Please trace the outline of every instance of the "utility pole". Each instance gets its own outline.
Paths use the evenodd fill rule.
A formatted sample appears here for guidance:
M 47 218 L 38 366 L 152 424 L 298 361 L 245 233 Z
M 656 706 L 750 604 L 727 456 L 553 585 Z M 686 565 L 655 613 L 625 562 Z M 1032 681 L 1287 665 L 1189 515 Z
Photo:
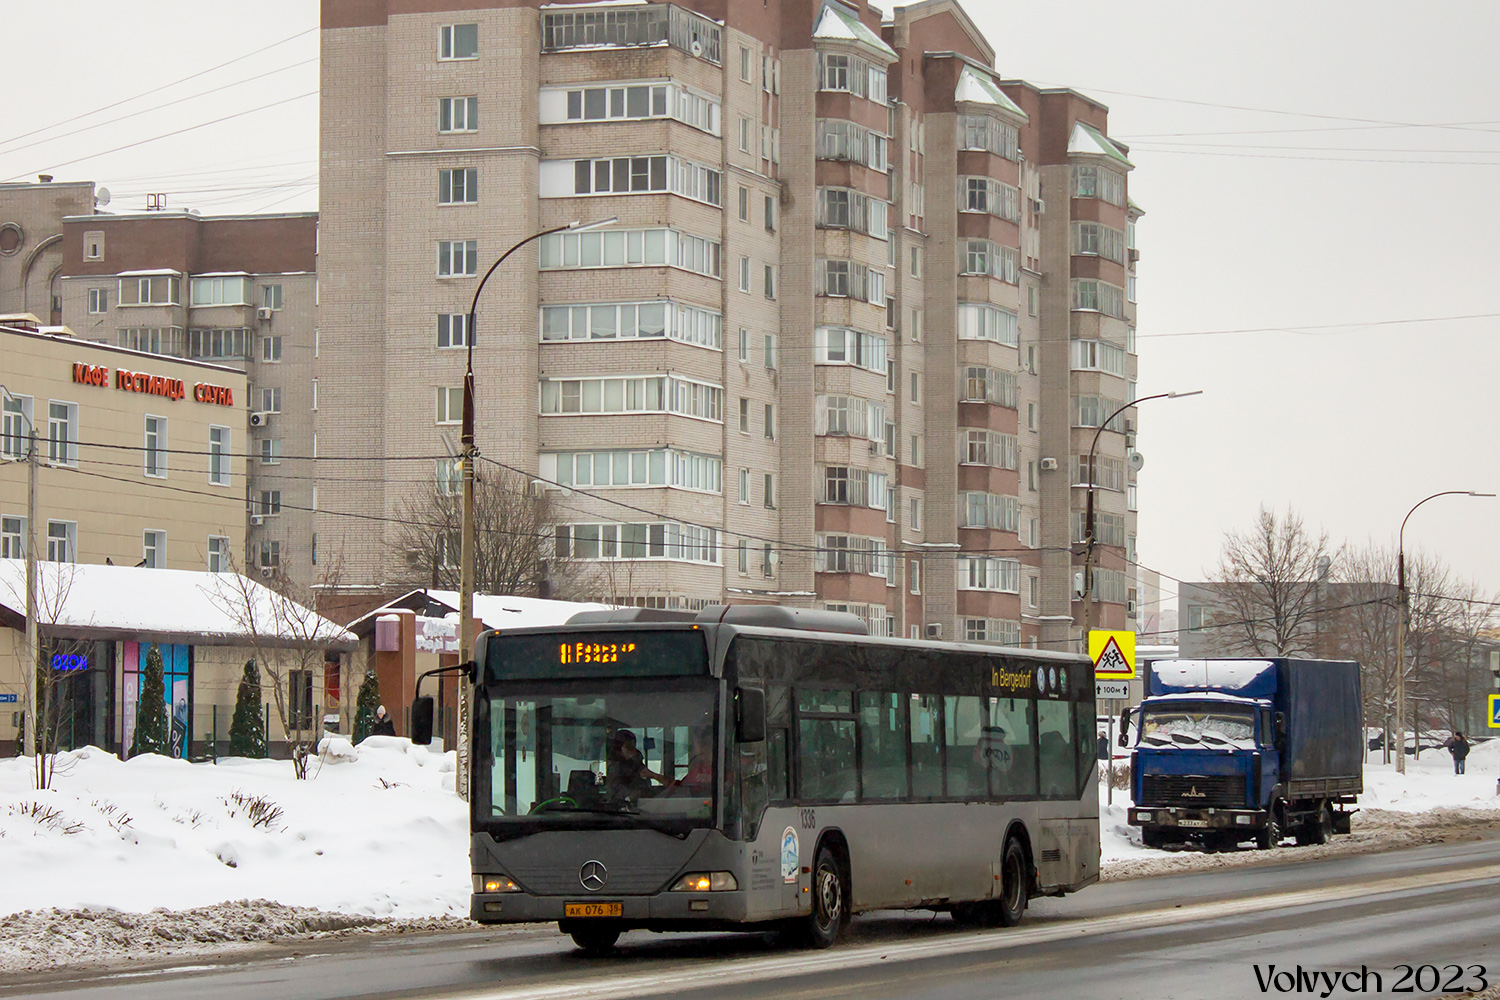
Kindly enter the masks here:
M 37 494 L 39 463 L 39 449 L 34 423 L 28 422 L 28 497 L 26 554 L 26 645 L 28 653 L 29 668 L 24 676 L 26 698 L 25 717 L 25 754 L 34 757 L 39 745 L 37 738 L 37 676 L 40 660 L 40 649 L 37 601 L 35 528 L 38 507 Z

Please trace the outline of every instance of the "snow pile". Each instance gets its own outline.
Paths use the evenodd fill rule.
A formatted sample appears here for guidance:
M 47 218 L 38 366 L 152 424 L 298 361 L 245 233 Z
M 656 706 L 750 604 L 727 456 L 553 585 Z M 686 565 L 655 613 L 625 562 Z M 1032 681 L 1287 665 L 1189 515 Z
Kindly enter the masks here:
M 467 808 L 453 791 L 454 758 L 394 737 L 372 737 L 352 748 L 344 740 L 330 741 L 326 758 L 311 759 L 306 782 L 295 780 L 290 762 L 225 759 L 215 766 L 150 755 L 124 761 L 95 747 L 59 755 L 53 789 L 36 791 L 30 763 L 16 758 L 0 761 L 0 851 L 7 877 L 0 881 L 0 915 L 35 909 L 113 909 L 139 913 L 160 907 L 181 910 L 235 900 L 262 900 L 362 917 L 423 918 L 467 915 L 470 889 Z
M 1497 793 L 1497 777 L 1500 773 L 1500 738 L 1474 745 L 1468 758 L 1464 775 L 1454 775 L 1451 756 L 1444 750 L 1424 750 L 1420 758 L 1407 757 L 1407 774 L 1396 773 L 1394 760 L 1389 764 L 1379 763 L 1379 751 L 1372 752 L 1364 771 L 1364 789 L 1353 825 L 1356 832 L 1374 818 L 1373 813 L 1412 814 L 1459 811 L 1494 811 L 1500 819 L 1500 797 Z M 1102 853 L 1104 862 L 1143 858 L 1165 858 L 1180 852 L 1142 848 L 1139 828 L 1128 825 L 1126 812 L 1131 804 L 1129 790 L 1115 789 L 1112 805 L 1108 805 L 1102 780 L 1099 788 Z M 1380 816 L 1380 825 L 1396 826 L 1388 816 Z

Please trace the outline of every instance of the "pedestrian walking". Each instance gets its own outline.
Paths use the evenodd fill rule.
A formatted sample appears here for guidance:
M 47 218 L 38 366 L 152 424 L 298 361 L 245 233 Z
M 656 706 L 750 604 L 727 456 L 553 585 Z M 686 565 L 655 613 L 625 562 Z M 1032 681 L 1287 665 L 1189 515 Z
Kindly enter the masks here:
M 371 730 L 371 735 L 396 736 L 393 720 L 389 716 L 384 706 L 380 705 L 376 710 L 374 723 Z
M 1461 775 L 1465 773 L 1465 762 L 1470 750 L 1470 744 L 1460 731 L 1454 731 L 1452 735 L 1444 744 L 1452 756 L 1456 775 Z

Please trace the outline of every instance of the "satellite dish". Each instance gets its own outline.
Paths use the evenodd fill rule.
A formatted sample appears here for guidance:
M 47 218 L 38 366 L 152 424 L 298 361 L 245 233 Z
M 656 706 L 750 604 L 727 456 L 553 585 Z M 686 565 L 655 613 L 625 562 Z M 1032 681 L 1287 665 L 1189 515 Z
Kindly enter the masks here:
M 1138 452 L 1131 452 L 1127 460 L 1128 466 L 1132 472 L 1139 472 L 1144 465 L 1145 461 L 1144 456 Z
M 97 189 L 94 200 L 96 207 L 103 207 L 108 205 L 111 200 L 111 193 L 107 187 L 101 187 Z

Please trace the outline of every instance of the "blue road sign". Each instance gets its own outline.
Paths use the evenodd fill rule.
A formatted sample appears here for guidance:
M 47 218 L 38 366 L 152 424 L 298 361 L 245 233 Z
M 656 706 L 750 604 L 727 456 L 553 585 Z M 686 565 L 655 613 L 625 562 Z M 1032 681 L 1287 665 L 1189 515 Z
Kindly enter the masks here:
M 0 693 L 0 703 L 18 703 L 18 695 L 15 693 Z
M 1488 696 L 1489 718 L 1489 727 L 1494 728 L 1500 728 L 1500 694 L 1492 694 Z

